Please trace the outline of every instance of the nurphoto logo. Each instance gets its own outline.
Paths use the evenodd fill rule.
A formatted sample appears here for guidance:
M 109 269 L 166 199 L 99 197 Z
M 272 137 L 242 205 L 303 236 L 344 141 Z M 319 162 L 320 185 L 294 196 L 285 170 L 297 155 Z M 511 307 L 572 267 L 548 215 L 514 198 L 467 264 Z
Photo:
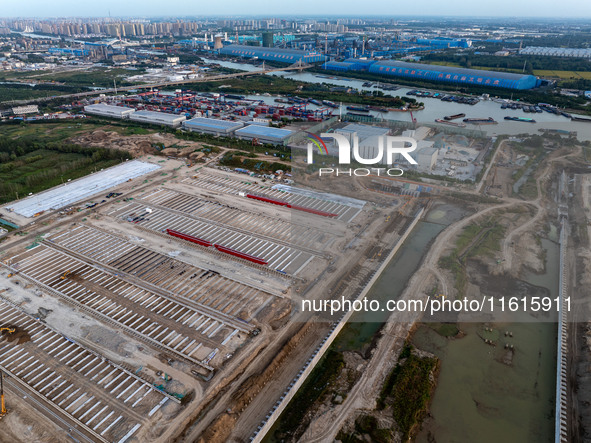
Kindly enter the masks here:
M 312 142 L 307 144 L 307 164 L 314 164 L 314 144 L 321 155 L 330 155 L 325 139 L 333 139 L 338 151 L 338 162 L 340 166 L 351 166 L 351 152 L 355 162 L 364 165 L 385 165 L 389 167 L 355 168 L 338 168 L 334 167 L 319 168 L 318 172 L 319 176 L 333 175 L 338 176 L 342 175 L 353 176 L 381 175 L 402 176 L 405 171 L 399 167 L 391 167 L 395 163 L 403 160 L 412 165 L 417 165 L 416 160 L 409 154 L 417 149 L 417 141 L 411 137 L 393 136 L 387 136 L 377 137 L 377 144 L 364 151 L 365 157 L 360 151 L 358 135 L 353 135 L 352 140 L 342 134 L 334 133 L 323 133 L 319 136 L 309 133 L 308 139 Z M 370 157 L 366 156 L 369 152 Z

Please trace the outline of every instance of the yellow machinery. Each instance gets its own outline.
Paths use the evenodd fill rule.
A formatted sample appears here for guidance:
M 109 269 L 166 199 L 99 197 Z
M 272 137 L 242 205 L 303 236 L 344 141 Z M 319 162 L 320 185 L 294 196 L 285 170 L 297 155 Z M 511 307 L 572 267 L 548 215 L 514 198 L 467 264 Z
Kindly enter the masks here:
M 5 407 L 5 403 L 3 387 L 3 374 L 1 370 L 0 372 L 0 418 L 6 415 L 8 411 L 7 411 Z
M 65 279 L 68 274 L 70 274 L 70 272 L 72 271 L 68 270 L 59 278 L 64 279 Z
M 6 331 L 11 334 L 15 332 L 17 330 L 14 328 L 7 327 L 3 327 L 1 328 L 0 329 L 0 333 Z

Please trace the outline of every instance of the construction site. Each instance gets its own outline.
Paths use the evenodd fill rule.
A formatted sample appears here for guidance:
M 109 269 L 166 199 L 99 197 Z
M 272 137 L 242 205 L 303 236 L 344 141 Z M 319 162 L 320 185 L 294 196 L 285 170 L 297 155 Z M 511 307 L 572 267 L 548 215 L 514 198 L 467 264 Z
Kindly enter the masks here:
M 293 345 L 286 337 L 310 342 L 297 352 L 311 352 L 334 325 L 323 323 L 312 325 L 292 321 L 298 314 L 294 301 L 302 297 L 326 298 L 325 279 L 338 268 L 348 268 L 351 278 L 364 267 L 359 264 L 389 246 L 408 220 L 403 212 L 390 217 L 405 201 L 381 198 L 361 188 L 358 199 L 294 187 L 248 176 L 213 165 L 188 168 L 184 161 L 173 159 L 164 161 L 145 156 L 0 207 L 0 216 L 21 227 L 3 238 L 0 260 L 0 307 L 2 326 L 0 369 L 4 375 L 7 414 L 2 418 L 5 435 L 20 436 L 26 431 L 32 440 L 55 441 L 66 440 L 116 442 L 170 441 L 186 430 L 190 433 L 197 417 L 217 402 L 228 388 L 251 391 L 269 380 L 267 356 L 290 353 Z M 387 244 L 379 244 L 372 232 L 382 231 L 385 225 L 392 234 Z M 251 417 L 242 434 L 246 439 L 264 415 Z M 231 385 L 249 373 L 252 377 L 247 384 Z M 353 248 L 361 254 L 342 254 L 344 250 Z M 364 194 L 378 200 L 367 204 Z

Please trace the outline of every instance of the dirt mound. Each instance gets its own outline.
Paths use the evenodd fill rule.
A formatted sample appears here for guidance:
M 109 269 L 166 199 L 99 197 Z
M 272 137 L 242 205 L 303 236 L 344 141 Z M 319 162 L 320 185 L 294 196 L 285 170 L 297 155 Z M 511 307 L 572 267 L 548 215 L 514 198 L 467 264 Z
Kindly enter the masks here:
M 177 156 L 179 152 L 176 148 L 166 148 L 161 151 L 162 154 L 168 156 Z
M 110 148 L 123 150 L 130 153 L 135 157 L 140 157 L 146 155 L 155 155 L 160 149 L 164 155 L 178 157 L 186 157 L 195 151 L 204 147 L 199 143 L 190 141 L 180 140 L 171 134 L 162 134 L 158 133 L 142 135 L 132 135 L 126 136 L 113 131 L 105 131 L 97 128 L 97 130 L 79 135 L 70 139 L 70 142 L 84 146 Z

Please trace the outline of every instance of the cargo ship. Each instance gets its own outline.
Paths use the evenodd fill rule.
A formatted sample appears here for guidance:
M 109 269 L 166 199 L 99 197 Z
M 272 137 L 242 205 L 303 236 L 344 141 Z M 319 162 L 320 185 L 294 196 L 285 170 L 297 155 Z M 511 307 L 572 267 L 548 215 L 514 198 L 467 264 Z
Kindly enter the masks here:
M 448 125 L 450 126 L 459 127 L 461 128 L 466 127 L 466 124 L 457 122 L 453 122 L 445 120 L 439 119 L 435 119 L 435 122 Z
M 459 113 L 461 114 L 457 114 L 449 116 L 445 116 L 444 119 L 448 121 L 456 119 L 465 117 L 467 115 L 463 113 Z
M 467 118 L 462 121 L 465 123 L 473 124 L 477 125 L 492 124 L 497 124 L 498 122 L 496 121 L 491 117 L 487 118 Z
M 505 116 L 504 118 L 505 120 L 522 122 L 535 123 L 536 123 L 536 120 L 529 118 L 519 117 Z
M 586 118 L 574 116 L 571 116 L 571 121 L 582 122 L 591 123 L 591 119 L 590 118 Z
M 369 111 L 370 110 L 365 107 L 353 106 L 347 106 L 346 109 L 351 111 L 368 113 Z
M 323 100 L 322 103 L 324 105 L 333 108 L 337 108 L 340 106 L 335 103 L 331 101 L 325 100 Z
M 367 118 L 372 116 L 367 114 L 368 113 L 356 112 L 352 112 L 350 111 L 345 114 L 348 116 L 359 117 L 363 117 Z

